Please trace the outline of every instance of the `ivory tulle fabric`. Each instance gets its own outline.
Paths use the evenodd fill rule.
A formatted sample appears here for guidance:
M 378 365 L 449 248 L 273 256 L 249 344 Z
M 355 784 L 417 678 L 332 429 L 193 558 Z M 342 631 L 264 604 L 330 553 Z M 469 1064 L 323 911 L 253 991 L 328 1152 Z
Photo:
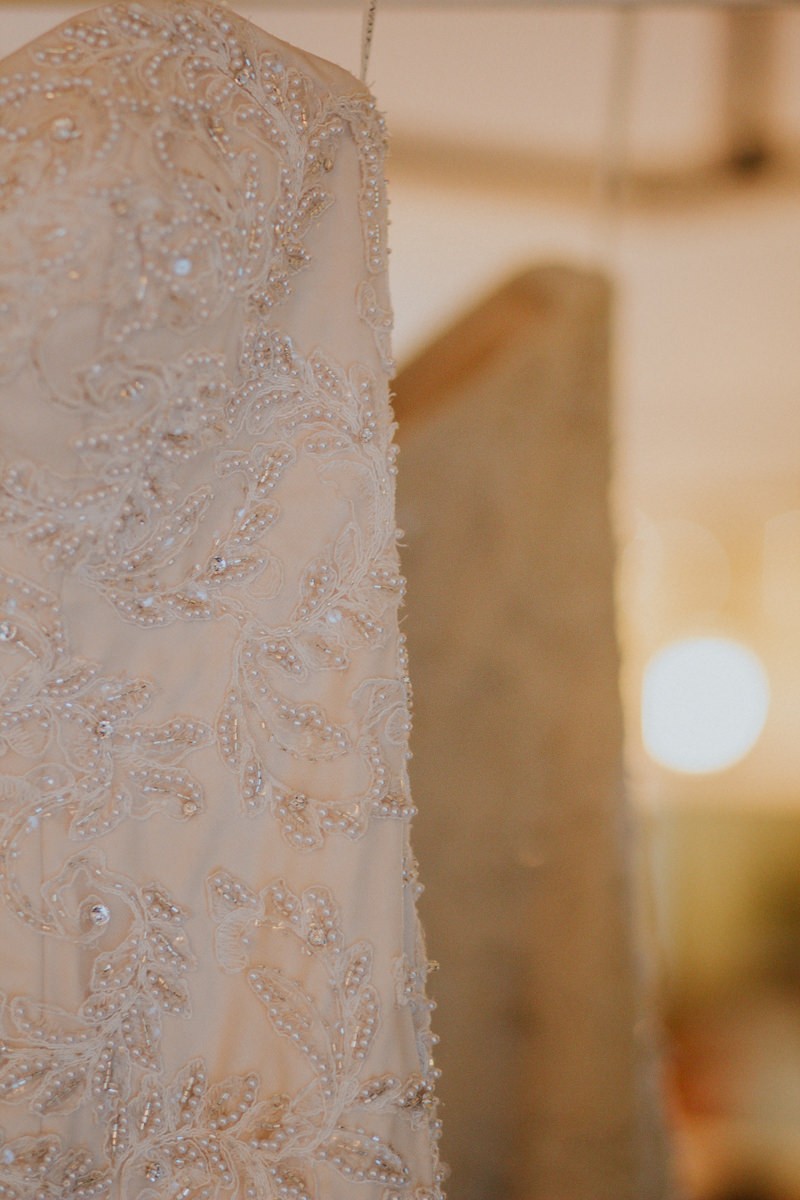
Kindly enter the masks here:
M 395 531 L 382 121 L 367 91 L 344 71 L 292 48 L 206 0 L 123 1 L 82 15 L 5 60 L 0 77 L 0 929 L 3 998 L 0 1055 L 0 1200 L 272 1200 L 437 1200 L 441 1195 L 425 957 L 416 914 L 417 880 L 408 838 L 409 681 L 397 614 L 402 595 Z

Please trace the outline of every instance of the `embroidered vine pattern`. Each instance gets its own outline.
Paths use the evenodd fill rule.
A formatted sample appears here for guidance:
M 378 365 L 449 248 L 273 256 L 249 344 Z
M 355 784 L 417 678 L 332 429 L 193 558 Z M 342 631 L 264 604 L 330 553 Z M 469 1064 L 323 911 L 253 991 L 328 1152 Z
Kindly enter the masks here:
M 74 570 L 127 619 L 145 626 L 239 614 L 234 591 L 258 578 L 262 597 L 275 596 L 284 582 L 281 561 L 269 548 L 270 533 L 279 518 L 278 483 L 304 453 L 321 461 L 346 458 L 361 471 L 368 529 L 351 520 L 323 560 L 308 564 L 297 609 L 286 624 L 266 630 L 243 621 L 234 676 L 218 724 L 221 754 L 239 776 L 242 805 L 251 814 L 270 809 L 293 846 L 312 849 L 333 831 L 359 836 L 371 815 L 411 816 L 402 762 L 388 762 L 376 727 L 382 723 L 385 743 L 400 744 L 409 722 L 395 681 L 379 681 L 367 703 L 372 728 L 325 713 L 317 704 L 300 708 L 280 689 L 289 663 L 293 675 L 346 670 L 353 649 L 384 644 L 388 603 L 403 599 L 392 528 L 394 455 L 375 380 L 365 368 L 354 368 L 349 377 L 319 351 L 306 362 L 264 318 L 289 295 L 292 276 L 310 260 L 302 240 L 332 201 L 320 182 L 332 169 L 345 125 L 351 128 L 360 158 L 360 204 L 368 279 L 380 280 L 385 268 L 382 127 L 370 101 L 321 101 L 310 82 L 269 53 L 254 57 L 232 40 L 208 39 L 203 55 L 186 56 L 185 39 L 203 31 L 193 11 L 175 13 L 171 37 L 154 52 L 147 38 L 153 19 L 146 11 L 111 10 L 98 24 L 68 26 L 66 59 L 89 46 L 111 47 L 115 25 L 146 46 L 135 70 L 154 97 L 148 112 L 152 154 L 164 184 L 158 190 L 129 180 L 92 189 L 88 219 L 110 228 L 118 285 L 116 307 L 104 320 L 106 349 L 51 395 L 56 404 L 89 408 L 93 425 L 73 444 L 77 470 L 68 480 L 23 462 L 10 462 L 0 473 L 0 527 L 35 546 L 49 568 Z M 194 327 L 217 317 L 221 297 L 245 295 L 249 314 L 234 376 L 219 356 L 187 354 L 177 364 L 137 361 L 126 344 L 160 321 Z M 288 794 L 255 745 L 264 738 L 294 756 L 312 760 L 347 751 L 361 756 L 364 780 L 360 794 L 333 799 L 296 789 Z M 181 488 L 180 468 L 204 452 L 216 454 L 218 474 L 245 476 L 227 532 L 209 539 L 202 531 L 212 495 L 208 487 Z M 47 128 L 60 182 L 84 162 L 81 125 L 55 117 Z M 103 121 L 92 152 L 100 164 L 116 143 L 129 100 L 119 86 L 103 97 Z M 266 212 L 257 154 L 238 149 L 245 133 L 277 155 L 280 166 L 275 212 Z M 57 288 L 82 257 L 86 238 L 77 236 L 46 264 Z M 181 125 L 193 131 L 192 153 L 203 152 L 208 176 L 188 171 L 173 143 Z M 390 320 L 375 300 L 377 282 L 371 282 L 364 316 L 373 324 L 385 359 Z M 48 107 L 38 88 L 16 88 L 9 103 L 21 123 L 26 100 Z M 243 433 L 261 438 L 244 453 L 220 450 Z M 160 113 L 167 80 L 184 86 Z M 390 696 L 382 717 L 374 711 L 380 695 Z
M 379 997 L 371 983 L 372 949 L 367 942 L 346 943 L 337 906 L 328 888 L 314 887 L 297 896 L 282 880 L 255 892 L 224 868 L 211 873 L 206 884 L 215 931 L 217 956 L 224 970 L 245 973 L 250 989 L 277 1035 L 290 1041 L 295 1052 L 305 1057 L 312 1079 L 295 1097 L 272 1096 L 244 1120 L 245 1140 L 290 1167 L 299 1195 L 311 1198 L 318 1193 L 302 1161 L 292 1161 L 300 1149 L 304 1162 L 324 1163 L 348 1179 L 405 1189 L 410 1181 L 409 1170 L 391 1146 L 352 1120 L 367 1119 L 369 1113 L 394 1109 L 414 1124 L 433 1107 L 432 1082 L 416 1074 L 402 1080 L 389 1074 L 364 1078 L 364 1069 L 380 1019 Z M 259 929 L 293 939 L 311 959 L 325 983 L 320 997 L 315 997 L 279 969 L 250 961 L 249 940 Z
M 159 811 L 183 822 L 200 813 L 204 802 L 201 784 L 183 764 L 184 757 L 210 741 L 209 727 L 189 717 L 177 716 L 160 725 L 146 724 L 139 719 L 151 701 L 152 687 L 144 680 L 104 677 L 95 665 L 71 656 L 55 599 L 35 586 L 0 571 L 0 773 L 7 754 L 32 761 L 28 774 L 0 774 L 0 888 L 12 914 L 44 933 L 69 935 L 47 900 L 35 900 L 19 882 L 18 867 L 25 858 L 25 841 L 37 836 L 41 824 L 51 818 L 65 819 L 68 838 L 83 842 L 106 834 L 127 818 L 144 819 Z
M 270 807 L 290 843 L 300 849 L 315 849 L 332 830 L 357 838 L 371 815 L 408 817 L 412 813 L 404 770 L 409 723 L 407 690 L 403 678 L 362 679 L 349 701 L 357 719 L 336 720 L 322 705 L 293 702 L 291 687 L 323 672 L 345 673 L 356 655 L 382 649 L 404 591 L 391 524 L 393 452 L 378 421 L 373 377 L 359 367 L 346 374 L 319 353 L 303 361 L 285 339 L 263 336 L 250 351 L 259 363 L 259 388 L 243 402 L 233 402 L 234 418 L 256 435 L 270 427 L 274 438 L 268 443 L 257 442 L 249 452 L 221 457 L 219 473 L 242 476 L 247 510 L 278 494 L 282 476 L 304 455 L 319 461 L 319 478 L 334 489 L 348 510 L 338 537 L 323 555 L 304 565 L 297 580 L 297 600 L 283 623 L 266 628 L 253 621 L 244 624 L 235 654 L 234 671 L 217 726 L 223 757 L 240 776 L 240 794 L 245 811 L 256 813 Z M 322 797 L 295 788 L 290 794 L 258 749 L 267 739 L 272 763 L 277 749 L 297 762 L 315 763 L 355 753 L 364 766 L 364 790 L 353 796 Z M 349 464 L 349 494 L 336 481 L 343 459 Z
M 4 1004 L 4 1036 L 0 1044 L 0 1100 L 25 1105 L 43 1117 L 68 1113 L 88 1102 L 106 1131 L 105 1150 L 110 1163 L 116 1167 L 131 1142 L 130 1100 L 141 1091 L 143 1072 L 160 1069 L 161 1020 L 165 1014 L 187 1018 L 192 1013 L 184 974 L 195 965 L 182 925 L 186 915 L 165 890 L 155 883 L 140 887 L 108 870 L 101 854 L 93 850 L 69 860 L 56 878 L 45 882 L 61 935 L 97 948 L 88 995 L 75 1013 L 20 996 Z M 103 937 L 107 927 L 109 937 L 121 927 L 124 935 L 104 950 Z M 78 904 L 74 896 L 82 894 L 85 898 Z

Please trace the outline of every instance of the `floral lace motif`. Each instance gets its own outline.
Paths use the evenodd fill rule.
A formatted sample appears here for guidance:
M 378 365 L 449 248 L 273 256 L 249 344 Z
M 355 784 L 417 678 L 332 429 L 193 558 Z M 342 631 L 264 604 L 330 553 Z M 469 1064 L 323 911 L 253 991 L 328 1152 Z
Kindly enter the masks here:
M 401 1156 L 360 1122 L 389 1111 L 415 1129 L 427 1121 L 434 1104 L 431 1080 L 417 1072 L 404 1079 L 390 1074 L 362 1077 L 381 1014 L 379 996 L 371 983 L 372 951 L 368 943 L 345 944 L 338 910 L 327 888 L 311 888 L 298 897 L 280 880 L 256 894 L 225 870 L 212 871 L 207 883 L 219 962 L 226 972 L 246 971 L 248 984 L 277 1036 L 288 1040 L 309 1065 L 312 1078 L 296 1095 L 262 1094 L 256 1072 L 211 1083 L 201 1057 L 187 1064 L 170 1083 L 163 1082 L 159 1049 L 162 1015 L 191 1016 L 184 974 L 196 965 L 182 932 L 185 913 L 155 884 L 141 890 L 109 875 L 100 856 L 90 854 L 71 861 L 53 896 L 60 899 L 83 872 L 98 890 L 87 923 L 93 939 L 111 918 L 105 899 L 128 911 L 131 929 L 115 949 L 97 956 L 89 997 L 76 1015 L 22 998 L 5 1005 L 6 1039 L 0 1045 L 0 1099 L 26 1104 L 41 1116 L 71 1112 L 87 1100 L 107 1129 L 106 1152 L 110 1167 L 117 1167 L 123 1196 L 152 1200 L 165 1195 L 318 1197 L 314 1166 L 323 1165 L 349 1181 L 407 1190 L 411 1172 Z M 318 1001 L 278 968 L 248 962 L 248 935 L 263 928 L 294 938 L 315 961 L 324 982 Z M 7 1143 L 1 1154 L 11 1170 L 42 1183 L 64 1178 L 64 1164 L 53 1139 L 23 1138 Z M 81 1167 L 72 1196 L 107 1195 L 112 1176 L 82 1154 L 72 1155 L 72 1168 Z
M 344 1200 L 442 1200 L 425 956 L 414 907 L 419 888 L 408 843 L 410 686 L 398 614 L 404 591 L 394 530 L 394 430 L 387 387 L 391 364 L 382 117 L 352 79 L 281 44 L 209 0 L 120 0 L 80 16 L 13 56 L 0 79 L 0 750 L 0 934 L 8 951 L 8 988 L 0 1002 L 0 1200 Z M 253 1069 L 226 1072 L 212 1043 L 181 1051 L 212 987 L 227 997 L 219 1019 L 244 1028 Z M 396 927 L 381 922 L 359 895 L 366 873 L 398 901 Z M 254 891 L 241 861 L 255 843 L 273 881 Z

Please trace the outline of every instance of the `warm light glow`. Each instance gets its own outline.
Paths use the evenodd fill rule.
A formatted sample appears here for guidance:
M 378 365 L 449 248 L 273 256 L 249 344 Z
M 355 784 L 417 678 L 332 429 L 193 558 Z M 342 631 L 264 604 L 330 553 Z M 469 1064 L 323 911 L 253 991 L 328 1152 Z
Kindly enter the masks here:
M 769 703 L 769 687 L 765 671 L 756 655 L 746 647 L 732 640 L 719 637 L 697 637 L 672 643 L 654 656 L 645 668 L 642 697 L 642 733 L 647 752 L 659 763 L 675 770 L 692 773 L 708 773 L 724 769 L 741 759 L 755 744 L 765 724 Z

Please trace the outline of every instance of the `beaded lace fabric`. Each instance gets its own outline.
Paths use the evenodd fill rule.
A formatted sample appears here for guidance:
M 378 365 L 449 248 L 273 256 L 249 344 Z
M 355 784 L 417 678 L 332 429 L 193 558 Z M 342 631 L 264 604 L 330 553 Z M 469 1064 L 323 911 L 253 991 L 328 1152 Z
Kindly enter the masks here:
M 403 591 L 395 526 L 382 120 L 365 88 L 342 70 L 288 46 L 207 0 L 124 1 L 88 12 L 34 42 L 0 66 L 0 1012 L 0 1200 L 279 1200 L 440 1200 L 425 952 L 416 915 L 417 879 L 408 839 L 409 681 L 397 614 Z

